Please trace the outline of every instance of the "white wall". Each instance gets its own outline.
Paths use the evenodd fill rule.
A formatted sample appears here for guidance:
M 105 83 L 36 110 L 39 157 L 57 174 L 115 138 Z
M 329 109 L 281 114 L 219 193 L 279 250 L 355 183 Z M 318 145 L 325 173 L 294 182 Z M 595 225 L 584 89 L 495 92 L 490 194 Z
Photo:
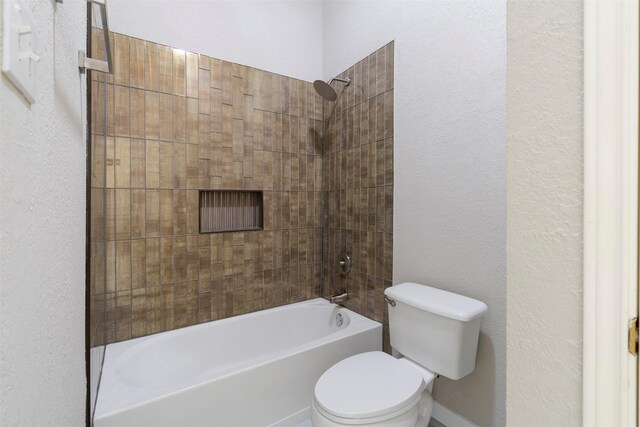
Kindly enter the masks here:
M 508 0 L 508 51 L 507 80 L 508 154 L 507 301 L 507 425 L 520 426 L 578 426 L 582 424 L 582 327 L 583 145 L 583 2 L 562 0 Z
M 435 397 L 437 401 L 482 426 L 505 425 L 505 321 L 506 143 L 505 122 L 506 10 L 504 2 L 492 1 L 477 2 L 359 1 L 325 1 L 324 12 L 324 78 L 330 78 L 391 40 L 395 40 L 395 121 L 394 262 L 393 269 L 394 283 L 414 281 L 439 287 L 482 300 L 488 304 L 490 310 L 483 320 L 476 372 L 457 382 L 444 379 L 436 380 Z
M 109 0 L 110 30 L 117 32 L 234 62 L 309 81 L 321 78 L 322 69 L 322 1 L 317 0 L 135 0 Z
M 31 107 L 3 76 L 0 82 L 0 426 L 83 426 L 85 419 L 85 319 L 84 315 L 85 283 L 85 147 L 84 130 L 85 88 L 77 67 L 77 51 L 86 45 L 86 0 L 66 0 L 62 6 L 52 1 L 28 0 L 36 20 L 35 30 L 39 43 L 37 53 L 42 57 L 37 69 L 37 101 Z

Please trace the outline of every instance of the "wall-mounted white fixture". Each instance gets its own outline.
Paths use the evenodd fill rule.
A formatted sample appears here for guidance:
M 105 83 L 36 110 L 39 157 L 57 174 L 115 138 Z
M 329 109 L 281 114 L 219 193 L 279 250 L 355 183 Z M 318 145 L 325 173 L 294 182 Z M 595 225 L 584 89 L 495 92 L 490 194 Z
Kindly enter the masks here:
M 94 4 L 99 8 L 101 17 L 102 27 L 104 34 L 104 47 L 106 55 L 106 61 L 96 59 L 87 57 L 85 51 L 83 50 L 78 51 L 79 68 L 82 74 L 88 70 L 93 70 L 111 74 L 113 71 L 113 66 L 111 49 L 110 45 L 109 30 L 107 14 L 106 0 L 87 0 L 89 7 L 93 7 Z
M 2 71 L 12 83 L 24 96 L 31 104 L 35 103 L 36 64 L 41 58 L 35 53 L 36 43 L 34 32 L 34 18 L 28 6 L 24 0 L 4 0 L 3 5 L 3 42 Z

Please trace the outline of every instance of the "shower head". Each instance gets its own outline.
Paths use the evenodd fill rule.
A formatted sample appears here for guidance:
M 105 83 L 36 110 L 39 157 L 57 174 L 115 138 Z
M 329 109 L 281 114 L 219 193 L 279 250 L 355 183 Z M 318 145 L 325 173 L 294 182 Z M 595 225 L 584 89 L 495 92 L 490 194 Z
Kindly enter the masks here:
M 320 96 L 326 100 L 330 101 L 334 101 L 337 99 L 337 95 L 334 89 L 329 85 L 334 81 L 338 81 L 344 83 L 346 88 L 351 82 L 351 80 L 348 76 L 347 79 L 343 79 L 335 78 L 331 79 L 328 83 L 321 80 L 316 80 L 313 84 L 316 91 Z

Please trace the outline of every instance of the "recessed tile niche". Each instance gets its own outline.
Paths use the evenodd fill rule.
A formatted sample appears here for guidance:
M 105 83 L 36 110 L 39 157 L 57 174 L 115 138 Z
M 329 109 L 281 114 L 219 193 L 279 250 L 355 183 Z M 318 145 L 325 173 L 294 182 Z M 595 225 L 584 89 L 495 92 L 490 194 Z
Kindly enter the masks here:
M 263 195 L 261 191 L 208 190 L 200 191 L 199 218 L 199 227 L 200 233 L 207 233 L 260 230 L 263 228 Z

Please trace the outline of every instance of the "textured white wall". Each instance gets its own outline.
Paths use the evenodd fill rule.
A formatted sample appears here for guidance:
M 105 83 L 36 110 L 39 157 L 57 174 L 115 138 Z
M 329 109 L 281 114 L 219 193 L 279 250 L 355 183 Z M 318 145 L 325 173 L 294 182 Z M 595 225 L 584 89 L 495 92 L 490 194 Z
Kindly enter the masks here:
M 505 333 L 506 133 L 505 128 L 506 6 L 504 1 L 463 2 L 411 1 L 343 1 L 324 2 L 324 78 L 333 76 L 391 40 L 395 40 L 395 121 L 394 266 L 394 283 L 412 281 L 428 284 L 482 300 L 488 304 L 490 310 L 483 320 L 476 372 L 459 381 L 437 379 L 434 393 L 437 401 L 482 426 L 505 425 Z
M 582 296 L 583 126 L 583 2 L 563 0 L 509 0 L 507 8 L 508 60 L 507 71 L 508 162 L 507 281 L 507 422 L 514 426 L 581 426 Z
M 35 30 L 39 43 L 37 53 L 42 57 L 37 66 L 37 101 L 30 107 L 3 75 L 0 83 L 0 426 L 84 426 L 86 394 L 84 348 L 85 326 L 84 309 L 85 287 L 85 186 L 86 146 L 84 135 L 85 86 L 77 67 L 77 51 L 86 45 L 86 0 L 66 0 L 62 6 L 52 1 L 28 0 L 36 21 Z
M 109 0 L 110 30 L 144 39 L 301 79 L 311 81 L 321 78 L 322 68 L 322 1 L 317 0 Z

